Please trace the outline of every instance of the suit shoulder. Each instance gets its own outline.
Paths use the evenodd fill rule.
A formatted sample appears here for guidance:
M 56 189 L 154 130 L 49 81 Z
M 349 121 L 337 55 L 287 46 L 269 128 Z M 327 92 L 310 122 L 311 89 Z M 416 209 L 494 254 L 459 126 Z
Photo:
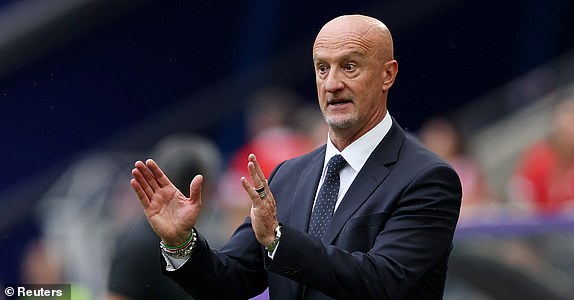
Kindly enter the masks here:
M 410 165 L 419 166 L 419 168 L 440 167 L 445 167 L 454 171 L 454 168 L 445 160 L 427 148 L 415 137 L 409 134 L 408 134 L 405 139 L 403 147 L 402 156 L 408 159 Z

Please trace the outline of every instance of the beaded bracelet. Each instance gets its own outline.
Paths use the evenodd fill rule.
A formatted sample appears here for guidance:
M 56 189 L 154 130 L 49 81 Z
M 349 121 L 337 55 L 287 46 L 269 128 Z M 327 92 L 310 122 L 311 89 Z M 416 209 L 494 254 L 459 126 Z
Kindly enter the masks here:
M 180 259 L 184 259 L 189 257 L 194 250 L 197 239 L 197 235 L 196 230 L 192 228 L 190 235 L 183 243 L 177 246 L 170 246 L 166 245 L 163 241 L 160 241 L 160 247 L 164 253 L 174 258 Z

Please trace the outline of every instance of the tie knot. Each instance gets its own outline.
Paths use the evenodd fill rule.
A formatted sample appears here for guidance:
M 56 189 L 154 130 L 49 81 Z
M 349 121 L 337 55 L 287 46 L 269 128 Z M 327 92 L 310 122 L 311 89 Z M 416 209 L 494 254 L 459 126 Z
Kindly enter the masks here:
M 346 163 L 345 159 L 339 154 L 337 154 L 330 159 L 327 166 L 327 175 L 335 174 L 336 173 L 338 174 L 339 172 Z

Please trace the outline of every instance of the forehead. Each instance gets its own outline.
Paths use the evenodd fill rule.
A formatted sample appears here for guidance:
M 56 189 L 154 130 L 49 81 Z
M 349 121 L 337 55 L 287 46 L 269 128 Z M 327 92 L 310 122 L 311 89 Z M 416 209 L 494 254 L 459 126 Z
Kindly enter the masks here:
M 329 58 L 352 55 L 359 56 L 370 56 L 377 50 L 378 40 L 370 31 L 369 28 L 359 28 L 351 26 L 347 27 L 335 26 L 331 26 L 322 30 L 318 35 L 313 46 L 313 55 L 314 59 L 330 57 Z
M 322 59 L 333 59 L 352 56 L 353 57 L 367 57 L 374 53 L 376 49 L 375 44 L 369 40 L 356 35 L 348 35 L 318 37 L 313 46 L 313 60 Z

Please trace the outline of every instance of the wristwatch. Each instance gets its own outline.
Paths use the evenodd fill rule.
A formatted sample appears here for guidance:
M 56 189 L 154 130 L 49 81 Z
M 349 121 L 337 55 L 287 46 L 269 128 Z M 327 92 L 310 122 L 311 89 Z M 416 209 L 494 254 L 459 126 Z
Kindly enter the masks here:
M 269 245 L 265 247 L 268 253 L 273 253 L 279 242 L 281 235 L 281 231 L 282 225 L 283 224 L 279 223 L 274 230 L 275 234 L 275 238 Z

